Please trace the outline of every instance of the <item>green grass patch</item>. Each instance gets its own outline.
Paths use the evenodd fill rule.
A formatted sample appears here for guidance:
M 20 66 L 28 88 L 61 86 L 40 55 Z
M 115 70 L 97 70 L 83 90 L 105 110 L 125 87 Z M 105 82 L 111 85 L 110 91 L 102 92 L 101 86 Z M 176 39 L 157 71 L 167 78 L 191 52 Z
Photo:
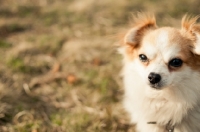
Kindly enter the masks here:
M 1 8 L 0 11 L 0 16 L 3 17 L 11 17 L 15 15 L 15 13 L 14 13 L 10 10 L 7 8 Z
M 25 30 L 25 27 L 16 23 L 12 23 L 14 24 L 7 25 L 6 24 L 5 29 L 7 29 L 8 32 L 20 32 Z
M 14 57 L 10 59 L 9 59 L 7 63 L 7 64 L 13 71 L 18 72 L 27 73 L 31 73 L 32 69 L 30 66 L 26 66 L 24 63 L 23 59 L 18 57 Z
M 4 40 L 0 39 L 0 48 L 8 48 L 12 46 L 11 43 L 8 42 Z
M 35 65 L 33 65 L 25 64 L 23 58 L 18 57 L 15 57 L 8 59 L 7 64 L 14 72 L 20 72 L 22 73 L 35 75 L 36 74 L 40 74 L 48 70 L 49 70 L 50 67 L 49 66 L 47 63 L 35 63 Z
M 28 120 L 30 121 L 26 121 L 26 123 L 23 123 L 15 125 L 14 130 L 14 131 L 19 132 L 33 132 L 31 131 L 36 130 L 40 128 L 41 124 L 41 122 L 40 121 Z
M 109 83 L 109 79 L 103 78 L 100 84 L 100 90 L 101 94 L 105 95 L 106 94 L 107 94 L 109 88 L 108 87 Z
M 49 26 L 59 22 L 60 17 L 59 16 L 58 11 L 51 11 L 46 13 L 45 13 L 40 16 L 40 18 L 44 23 L 46 26 Z
M 24 67 L 25 67 L 23 60 L 20 58 L 12 58 L 6 63 L 15 71 L 19 71 L 17 70 L 24 71 Z
M 32 15 L 38 15 L 40 12 L 40 7 L 38 6 L 26 6 L 22 5 L 24 6 L 18 6 L 18 12 L 17 12 L 20 17 L 26 17 Z
M 52 114 L 50 118 L 53 124 L 60 126 L 64 123 L 62 123 L 63 119 L 63 116 L 58 114 Z
M 13 23 L 11 24 L 7 24 L 0 27 L 0 37 L 6 37 L 10 35 L 10 34 L 23 32 L 24 31 L 29 28 L 31 28 L 27 25 L 22 25 L 17 23 Z
M 96 131 L 95 130 L 94 124 L 95 122 L 95 116 L 90 116 L 92 115 L 85 113 L 84 111 L 80 113 L 69 113 L 68 116 L 67 114 L 65 118 L 66 122 L 65 127 L 66 125 L 66 130 L 71 132 L 75 131 L 73 132 L 78 132 L 84 130 Z
M 39 47 L 41 50 L 42 51 L 48 54 L 55 55 L 59 52 L 63 45 L 65 41 L 65 39 L 60 38 L 56 38 L 50 35 L 51 36 L 45 36 L 41 38 Z

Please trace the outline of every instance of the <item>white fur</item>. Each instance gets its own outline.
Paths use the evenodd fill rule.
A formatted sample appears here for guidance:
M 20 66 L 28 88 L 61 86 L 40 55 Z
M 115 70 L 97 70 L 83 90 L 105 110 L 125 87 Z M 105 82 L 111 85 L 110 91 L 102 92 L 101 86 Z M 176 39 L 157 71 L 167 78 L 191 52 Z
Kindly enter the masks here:
M 200 73 L 194 70 L 186 64 L 183 64 L 180 70 L 172 72 L 169 71 L 168 67 L 168 63 L 172 58 L 177 57 L 180 53 L 182 47 L 172 43 L 169 39 L 170 33 L 174 31 L 164 29 L 160 29 L 147 34 L 144 38 L 142 42 L 142 47 L 138 50 L 138 54 L 145 54 L 149 59 L 150 63 L 148 66 L 144 66 L 137 56 L 134 60 L 129 60 L 125 58 L 124 63 L 123 71 L 125 92 L 124 100 L 124 104 L 125 108 L 131 116 L 132 123 L 136 123 L 138 132 L 167 132 L 165 127 L 170 120 L 171 124 L 175 126 L 174 132 L 200 132 Z M 150 72 L 154 72 L 159 73 L 162 77 L 162 81 L 163 85 L 162 89 L 158 90 L 150 87 L 148 83 L 148 76 Z M 125 56 L 125 47 L 123 47 L 122 52 Z M 147 122 L 152 122 L 156 122 L 156 124 L 147 124 Z M 154 41 L 151 40 L 152 37 L 155 37 Z

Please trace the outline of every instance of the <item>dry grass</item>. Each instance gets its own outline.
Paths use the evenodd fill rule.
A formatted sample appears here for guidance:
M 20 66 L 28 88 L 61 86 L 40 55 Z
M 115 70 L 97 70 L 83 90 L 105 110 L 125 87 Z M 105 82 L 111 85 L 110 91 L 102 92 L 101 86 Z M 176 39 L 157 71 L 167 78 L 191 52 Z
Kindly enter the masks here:
M 122 1 L 106 0 L 97 1 L 95 0 L 37 0 L 33 1 L 23 0 L 0 0 L 0 104 L 0 131 L 5 132 L 77 132 L 81 131 L 92 132 L 129 132 L 134 131 L 134 126 L 129 124 L 129 120 L 122 106 L 123 89 L 119 75 L 121 66 L 121 56 L 117 54 L 115 45 L 117 41 L 113 36 L 128 28 L 131 14 L 138 11 L 146 11 L 155 12 L 158 19 L 158 24 L 179 26 L 179 19 L 187 12 L 194 14 L 200 13 L 200 3 L 198 0 L 186 1 L 170 1 L 146 0 L 142 1 L 138 0 L 130 1 L 126 0 Z

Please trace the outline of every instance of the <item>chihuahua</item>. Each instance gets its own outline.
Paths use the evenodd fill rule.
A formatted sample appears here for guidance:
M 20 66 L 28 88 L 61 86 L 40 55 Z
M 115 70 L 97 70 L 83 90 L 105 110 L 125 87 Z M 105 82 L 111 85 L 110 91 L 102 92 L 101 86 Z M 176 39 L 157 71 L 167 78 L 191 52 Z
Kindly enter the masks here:
M 123 79 L 125 91 L 124 100 L 124 106 L 127 112 L 130 114 L 131 122 L 135 124 L 138 132 L 200 132 L 200 25 L 198 25 L 197 21 L 199 17 L 192 17 L 185 15 L 182 19 L 182 27 L 179 29 L 171 27 L 157 27 L 154 15 L 142 14 L 136 14 L 132 28 L 123 36 L 123 42 L 120 47 L 119 50 L 123 57 Z

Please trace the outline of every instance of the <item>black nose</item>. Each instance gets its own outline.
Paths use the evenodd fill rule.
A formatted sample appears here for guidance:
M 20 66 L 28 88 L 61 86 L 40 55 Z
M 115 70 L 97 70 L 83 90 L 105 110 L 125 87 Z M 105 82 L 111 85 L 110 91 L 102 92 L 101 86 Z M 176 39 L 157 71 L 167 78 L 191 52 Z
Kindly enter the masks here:
M 159 82 L 160 82 L 161 78 L 161 76 L 160 75 L 153 72 L 151 72 L 148 77 L 149 81 L 151 84 L 155 84 Z

